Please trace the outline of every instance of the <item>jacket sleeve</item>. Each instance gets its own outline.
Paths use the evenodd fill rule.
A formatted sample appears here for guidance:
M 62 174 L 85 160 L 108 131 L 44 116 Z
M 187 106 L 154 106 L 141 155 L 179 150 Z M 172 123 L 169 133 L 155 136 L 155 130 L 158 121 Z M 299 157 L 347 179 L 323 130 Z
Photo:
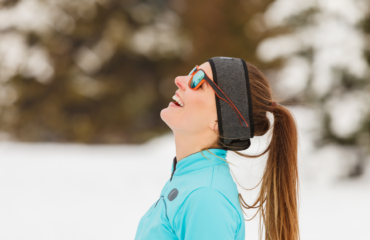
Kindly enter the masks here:
M 205 187 L 194 190 L 187 198 L 179 209 L 174 218 L 174 229 L 179 240 L 234 240 L 237 233 L 240 228 L 240 221 L 237 211 L 224 195 L 216 189 Z

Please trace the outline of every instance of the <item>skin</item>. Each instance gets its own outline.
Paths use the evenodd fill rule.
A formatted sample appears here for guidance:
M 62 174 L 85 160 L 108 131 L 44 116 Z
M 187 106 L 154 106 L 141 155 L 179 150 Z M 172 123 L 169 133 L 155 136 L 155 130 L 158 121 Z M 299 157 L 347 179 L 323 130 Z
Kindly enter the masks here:
M 204 147 L 213 148 L 212 145 L 218 140 L 218 130 L 217 111 L 215 99 L 215 93 L 211 87 L 205 82 L 196 90 L 192 90 L 187 86 L 191 76 L 179 76 L 175 78 L 175 83 L 178 87 L 177 93 L 184 104 L 183 108 L 177 107 L 169 106 L 161 111 L 160 115 L 162 120 L 172 129 L 175 138 L 176 152 L 176 158 L 178 162 L 187 156 L 200 151 Z M 213 81 L 212 69 L 208 61 L 199 66 L 208 76 Z

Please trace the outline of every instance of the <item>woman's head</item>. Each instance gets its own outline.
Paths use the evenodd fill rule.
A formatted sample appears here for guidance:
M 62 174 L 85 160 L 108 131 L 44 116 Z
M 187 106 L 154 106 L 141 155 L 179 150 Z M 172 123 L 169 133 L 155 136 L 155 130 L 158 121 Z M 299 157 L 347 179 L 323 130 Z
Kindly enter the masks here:
M 264 227 L 264 236 L 266 240 L 299 240 L 298 209 L 298 173 L 297 158 L 298 140 L 296 123 L 290 111 L 279 103 L 273 109 L 270 105 L 274 102 L 273 92 L 268 81 L 260 70 L 249 62 L 247 64 L 251 96 L 254 132 L 254 136 L 263 136 L 273 127 L 271 141 L 267 148 L 259 155 L 249 155 L 234 151 L 238 155 L 249 158 L 256 158 L 268 153 L 265 170 L 261 180 L 261 186 L 258 197 L 252 205 L 248 205 L 239 193 L 239 200 L 242 208 L 257 208 L 260 213 Z M 180 76 L 175 79 L 175 83 L 179 88 L 177 92 L 184 104 L 183 108 L 171 106 L 162 110 L 161 117 L 175 133 L 196 137 L 185 144 L 202 144 L 203 148 L 222 147 L 219 138 L 218 126 L 217 111 L 214 91 L 207 83 L 203 83 L 202 87 L 195 91 L 188 88 L 189 76 Z M 205 62 L 200 66 L 213 82 L 212 70 L 209 63 Z M 273 113 L 274 119 L 272 124 L 267 116 L 267 112 Z
M 215 100 L 215 93 L 207 83 L 203 83 L 197 90 L 190 89 L 188 85 L 191 76 L 186 75 L 182 76 L 175 77 L 175 83 L 179 89 L 175 92 L 181 100 L 184 106 L 182 107 L 175 106 L 171 104 L 166 108 L 162 110 L 160 115 L 163 121 L 171 128 L 174 133 L 188 136 L 192 136 L 196 139 L 203 140 L 201 141 L 208 144 L 203 147 L 214 147 L 213 143 L 217 141 L 218 135 L 217 112 Z M 212 70 L 209 63 L 205 62 L 198 67 L 202 69 L 213 82 Z

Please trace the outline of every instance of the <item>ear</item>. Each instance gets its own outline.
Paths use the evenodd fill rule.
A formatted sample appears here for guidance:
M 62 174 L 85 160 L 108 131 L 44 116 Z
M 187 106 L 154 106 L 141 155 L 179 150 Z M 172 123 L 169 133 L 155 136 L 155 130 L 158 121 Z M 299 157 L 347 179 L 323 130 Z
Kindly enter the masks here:
M 217 133 L 219 129 L 218 128 L 218 120 L 213 120 L 215 121 L 211 122 L 209 126 L 210 126 L 210 127 L 213 131 L 217 131 Z

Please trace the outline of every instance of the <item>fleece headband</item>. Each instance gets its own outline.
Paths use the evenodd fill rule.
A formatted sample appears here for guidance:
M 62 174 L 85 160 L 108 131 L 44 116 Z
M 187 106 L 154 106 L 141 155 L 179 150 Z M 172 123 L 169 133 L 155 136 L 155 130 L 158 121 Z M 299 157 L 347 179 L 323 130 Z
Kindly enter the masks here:
M 254 130 L 252 110 L 252 105 L 248 70 L 246 63 L 243 59 L 228 57 L 214 57 L 207 60 L 210 64 L 212 69 L 214 83 L 223 91 L 234 104 L 250 126 L 248 128 L 242 127 L 238 118 L 237 115 L 229 104 L 215 95 L 217 110 L 219 132 L 222 137 L 220 137 L 220 141 L 227 146 L 220 146 L 224 149 L 229 150 L 243 150 L 248 148 L 251 144 L 250 138 L 254 138 Z

